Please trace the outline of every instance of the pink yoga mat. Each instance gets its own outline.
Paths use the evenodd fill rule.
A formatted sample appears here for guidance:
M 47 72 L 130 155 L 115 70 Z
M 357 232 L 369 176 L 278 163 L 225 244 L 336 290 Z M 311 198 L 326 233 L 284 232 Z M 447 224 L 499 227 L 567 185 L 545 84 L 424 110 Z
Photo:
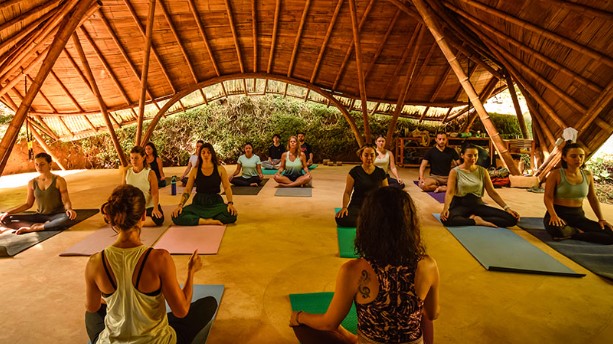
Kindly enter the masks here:
M 226 226 L 214 225 L 184 226 L 178 226 L 172 225 L 162 238 L 156 243 L 155 247 L 166 249 L 172 254 L 192 254 L 194 250 L 198 249 L 199 254 L 217 254 L 225 231 Z
M 109 226 L 105 226 L 66 250 L 59 255 L 62 256 L 88 256 L 101 251 L 105 248 L 113 244 L 117 238 L 117 233 Z M 141 240 L 145 246 L 152 246 L 167 229 L 169 225 L 164 225 L 160 227 L 145 227 L 141 229 Z

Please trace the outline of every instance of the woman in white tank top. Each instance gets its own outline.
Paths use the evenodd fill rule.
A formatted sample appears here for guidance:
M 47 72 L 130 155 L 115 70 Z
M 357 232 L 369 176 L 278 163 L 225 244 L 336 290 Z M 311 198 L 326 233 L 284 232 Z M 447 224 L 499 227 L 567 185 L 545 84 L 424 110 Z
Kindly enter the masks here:
M 157 178 L 154 172 L 147 166 L 145 148 L 138 146 L 134 146 L 130 153 L 130 161 L 132 166 L 125 169 L 122 178 L 122 184 L 128 184 L 139 188 L 145 196 L 146 204 L 146 220 L 143 226 L 148 227 L 162 226 L 164 220 L 164 215 L 159 202 L 159 194 Z
M 385 148 L 386 139 L 380 134 L 376 140 L 376 155 L 374 165 L 382 169 L 386 172 L 389 186 L 399 189 L 403 189 L 405 185 L 399 175 L 397 170 L 392 152 Z

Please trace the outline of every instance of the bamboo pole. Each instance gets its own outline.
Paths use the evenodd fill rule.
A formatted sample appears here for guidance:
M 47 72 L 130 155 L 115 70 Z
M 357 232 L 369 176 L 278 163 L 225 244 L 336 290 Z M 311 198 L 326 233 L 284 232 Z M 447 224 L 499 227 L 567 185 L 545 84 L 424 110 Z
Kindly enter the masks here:
M 395 24 L 399 16 L 401 11 L 397 9 L 390 23 L 386 32 L 381 40 L 376 52 L 371 62 L 367 67 L 365 71 L 364 78 L 366 80 L 368 80 L 368 77 L 372 69 L 376 63 L 386 44 L 389 37 L 395 26 Z
M 23 37 L 29 37 L 32 32 L 39 27 L 40 24 L 47 21 L 50 18 L 56 15 L 60 10 L 59 8 L 55 8 L 48 12 L 39 18 L 27 24 L 27 26 L 23 28 L 11 36 L 6 38 L 0 45 L 0 51 L 4 51 L 8 47 L 12 47 L 16 50 L 21 49 L 22 46 L 27 44 L 28 39 Z M 0 57 L 0 63 L 4 63 L 7 58 L 13 54 L 13 48 L 5 53 Z
M 38 15 L 40 12 L 44 11 L 46 12 L 51 10 L 49 9 L 57 7 L 60 1 L 58 0 L 54 0 L 52 1 L 47 1 L 42 3 L 26 12 L 7 21 L 1 24 L 0 25 L 0 32 L 18 23 L 28 22 L 27 21 L 34 16 Z
M 56 108 L 53 105 L 48 98 L 41 89 L 39 92 L 40 95 L 43 99 L 47 105 L 52 111 L 53 113 L 57 113 L 58 112 Z M 34 81 L 28 74 L 24 74 L 26 78 L 30 84 Z
M 196 74 L 195 70 L 191 62 L 191 60 L 184 46 L 183 42 L 180 38 L 170 15 L 169 14 L 164 4 L 163 0 L 159 0 L 160 9 L 167 22 L 175 40 L 184 58 L 192 76 L 194 82 L 198 83 L 198 78 Z
M 100 109 L 105 121 L 114 146 L 117 152 L 120 161 L 123 167 L 126 167 L 128 164 L 116 134 L 113 128 L 107 108 L 90 67 L 89 63 L 83 49 L 78 36 L 76 32 L 73 35 L 73 42 L 85 71 L 86 76 L 92 90 L 98 102 Z
M 143 122 L 145 109 L 146 95 L 150 57 L 152 42 L 153 27 L 155 12 L 156 0 L 149 0 L 149 12 L 147 21 L 146 34 L 143 62 L 143 68 L 141 72 L 141 94 L 139 100 L 135 145 L 143 145 L 147 142 L 141 142 L 141 139 L 143 127 Z
M 59 78 L 53 70 L 52 71 L 51 69 L 50 74 L 55 80 L 59 85 L 60 87 L 65 93 L 71 101 L 78 111 L 84 112 L 85 111 L 80 105 L 77 101 L 72 95 L 68 89 Z
M 59 166 L 61 170 L 66 170 L 65 166 L 61 163 L 59 158 L 53 153 L 51 149 L 46 143 L 43 138 L 34 128 L 31 124 L 29 119 L 28 118 L 26 125 L 28 125 L 30 131 L 33 135 L 35 139 L 44 151 L 51 156 L 53 161 Z
M 494 77 L 492 77 L 482 92 L 479 96 L 480 103 L 485 102 L 491 95 L 495 89 L 498 79 Z M 479 113 L 477 112 L 471 116 L 470 113 L 464 126 L 461 131 L 464 132 L 469 132 L 473 125 L 476 118 Z M 476 107 L 472 106 L 474 107 L 476 111 Z
M 224 0 L 230 28 L 233 38 L 236 51 L 237 55 L 237 58 L 239 65 L 241 73 L 245 72 L 243 64 L 242 57 L 240 49 L 239 42 L 233 20 L 233 16 L 230 5 L 229 0 Z
M 57 141 L 59 138 L 52 130 L 44 121 L 40 116 L 37 116 L 33 115 L 27 118 L 31 121 L 29 122 L 39 130 L 44 133 L 48 136 Z M 32 117 L 36 118 L 40 123 L 34 121 Z
M 258 70 L 258 56 L 257 51 L 258 47 L 257 34 L 257 15 L 256 0 L 252 0 L 251 2 L 252 16 L 252 29 L 253 51 L 253 60 L 254 58 L 253 67 L 253 72 L 257 72 Z M 256 90 L 256 82 L 254 78 L 254 90 Z
M 586 114 L 582 116 L 577 125 L 577 130 L 581 132 L 585 131 L 591 123 L 597 119 L 600 114 L 613 100 L 613 80 L 609 82 L 609 83 L 605 90 L 601 93 L 597 100 L 592 103 Z
M 34 69 L 38 64 L 44 60 L 46 56 L 44 53 L 48 51 L 48 47 L 40 54 L 27 66 L 21 71 L 24 73 L 28 73 Z M 10 81 L 0 89 L 0 98 L 4 94 L 9 90 L 22 81 L 20 75 L 18 75 Z M 15 74 L 21 68 L 18 64 L 13 70 L 9 71 L 6 75 Z
M 203 40 L 204 45 L 213 66 L 216 75 L 219 76 L 221 75 L 217 64 L 208 41 L 203 25 L 198 14 L 196 6 L 194 0 L 188 0 L 188 2 L 190 9 L 198 28 L 198 31 Z
M 361 105 L 364 124 L 365 143 L 372 143 L 372 138 L 369 122 L 367 104 L 366 86 L 362 66 L 362 60 L 361 47 L 360 34 L 358 26 L 357 12 L 355 2 L 355 0 L 349 0 L 350 12 L 351 12 L 352 26 L 354 46 L 355 46 L 358 83 L 360 93 Z
M 66 16 L 62 22 L 45 59 L 37 74 L 35 79 L 15 114 L 5 133 L 0 144 L 0 176 L 4 169 L 11 151 L 16 141 L 20 128 L 26 119 L 28 110 L 52 67 L 65 45 L 71 34 L 73 33 L 83 17 L 88 11 L 95 0 L 80 0 L 74 7 L 70 16 Z
M 461 83 L 474 106 L 499 155 L 510 172 L 514 175 L 519 175 L 521 174 L 515 165 L 509 152 L 483 106 L 478 96 L 464 71 L 451 50 L 440 30 L 439 26 L 434 20 L 431 15 L 430 10 L 424 0 L 414 0 L 413 2 L 417 10 L 424 19 L 428 28 L 450 64 Z
M 304 26 L 308 13 L 311 1 L 312 0 L 306 0 L 305 5 L 300 22 L 295 41 L 291 56 L 289 65 L 287 73 L 287 77 L 291 77 L 298 49 Z
M 511 96 L 514 107 L 517 117 L 519 125 L 523 138 L 529 138 L 528 133 L 527 127 L 523 116 L 519 102 L 511 75 L 507 73 L 506 78 L 507 87 Z
M 327 44 L 331 35 L 333 29 L 335 25 L 336 21 L 344 0 L 338 0 L 336 7 L 325 35 L 317 58 L 315 63 L 311 77 L 309 81 L 312 84 L 315 80 L 319 71 L 319 67 L 325 51 L 327 47 Z
M 280 12 L 281 0 L 276 0 L 275 10 L 273 22 L 273 27 L 271 44 L 270 49 L 269 58 L 267 66 L 267 73 L 271 74 L 272 70 L 272 64 L 274 57 L 274 53 L 276 44 L 278 25 Z
M 546 149 L 549 145 L 553 148 L 554 143 L 556 140 L 549 126 L 544 126 L 545 123 L 541 115 L 537 106 L 537 102 L 531 97 L 533 97 L 531 93 L 527 92 L 521 83 L 517 83 L 517 85 L 524 96 L 531 115 L 533 119 L 539 123 L 538 127 L 547 141 L 543 141 Z M 549 150 L 547 148 L 547 154 L 549 154 Z

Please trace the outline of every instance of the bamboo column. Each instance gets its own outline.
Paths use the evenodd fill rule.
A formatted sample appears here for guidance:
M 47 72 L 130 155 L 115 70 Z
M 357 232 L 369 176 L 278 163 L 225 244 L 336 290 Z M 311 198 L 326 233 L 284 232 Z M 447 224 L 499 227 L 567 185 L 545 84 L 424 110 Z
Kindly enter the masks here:
M 432 34 L 447 59 L 476 110 L 498 153 L 506 166 L 513 175 L 520 175 L 519 171 L 506 147 L 479 98 L 462 67 L 455 57 L 441 32 L 442 32 L 430 13 L 430 9 L 424 0 L 414 0 L 413 3 L 420 14 L 424 19 L 426 25 Z
M 105 121 L 114 146 L 117 152 L 120 162 L 124 168 L 128 165 L 127 161 L 113 127 L 107 107 L 104 101 L 94 77 L 87 59 L 77 34 L 76 31 L 73 35 L 73 42 L 79 56 L 84 69 L 87 80 L 95 97 L 96 97 L 102 114 Z
M 511 96 L 516 113 L 518 120 L 519 125 L 522 135 L 525 139 L 529 138 L 528 133 L 527 127 L 523 116 L 514 85 L 511 75 L 507 73 L 506 78 L 507 87 Z
M 363 116 L 365 141 L 367 143 L 372 143 L 372 137 L 369 124 L 367 103 L 366 88 L 363 71 L 362 70 L 362 61 L 361 48 L 360 35 L 358 27 L 357 11 L 355 4 L 355 0 L 349 0 L 352 23 L 353 38 L 355 47 L 356 57 L 358 84 L 360 92 L 361 106 Z
M 499 79 L 492 77 L 484 89 L 479 97 L 479 102 L 485 101 L 489 98 L 496 88 L 496 85 Z M 479 114 L 477 110 L 472 116 L 469 108 L 468 112 L 467 120 L 463 127 L 461 131 L 464 132 L 469 132 L 476 119 L 477 115 Z M 476 110 L 476 108 L 473 103 L 473 108 Z
M 53 161 L 59 166 L 61 170 L 66 170 L 66 169 L 62 163 L 61 163 L 59 158 L 54 154 L 50 148 L 46 143 L 42 137 L 34 128 L 31 124 L 29 119 L 26 121 L 30 131 L 43 150 L 52 157 Z
M 31 86 L 20 105 L 7 129 L 5 134 L 0 144 L 0 175 L 4 169 L 11 151 L 16 141 L 20 128 L 23 124 L 32 103 L 54 64 L 65 46 L 66 43 L 72 34 L 76 29 L 82 18 L 84 17 L 96 0 L 81 0 L 76 4 L 72 13 L 64 18 L 60 24 L 58 31 L 44 60 Z
M 143 67 L 141 75 L 141 93 L 139 101 L 139 109 L 137 119 L 137 128 L 136 132 L 135 145 L 143 145 L 146 143 L 141 141 L 142 134 L 147 88 L 149 63 L 150 61 L 150 57 L 152 41 L 152 37 L 154 18 L 155 12 L 156 0 L 149 0 L 149 13 L 146 30 L 146 39 L 143 62 Z

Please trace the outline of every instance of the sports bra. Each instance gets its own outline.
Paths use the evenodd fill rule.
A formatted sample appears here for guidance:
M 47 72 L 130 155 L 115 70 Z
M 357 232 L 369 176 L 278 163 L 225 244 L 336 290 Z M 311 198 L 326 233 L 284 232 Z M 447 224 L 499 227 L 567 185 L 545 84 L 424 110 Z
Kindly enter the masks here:
M 560 168 L 560 182 L 557 186 L 555 192 L 555 198 L 561 199 L 582 200 L 587 197 L 588 192 L 589 188 L 587 177 L 583 169 L 580 169 L 582 177 L 582 182 L 578 184 L 573 184 L 569 183 L 566 177 L 566 173 L 564 168 Z

